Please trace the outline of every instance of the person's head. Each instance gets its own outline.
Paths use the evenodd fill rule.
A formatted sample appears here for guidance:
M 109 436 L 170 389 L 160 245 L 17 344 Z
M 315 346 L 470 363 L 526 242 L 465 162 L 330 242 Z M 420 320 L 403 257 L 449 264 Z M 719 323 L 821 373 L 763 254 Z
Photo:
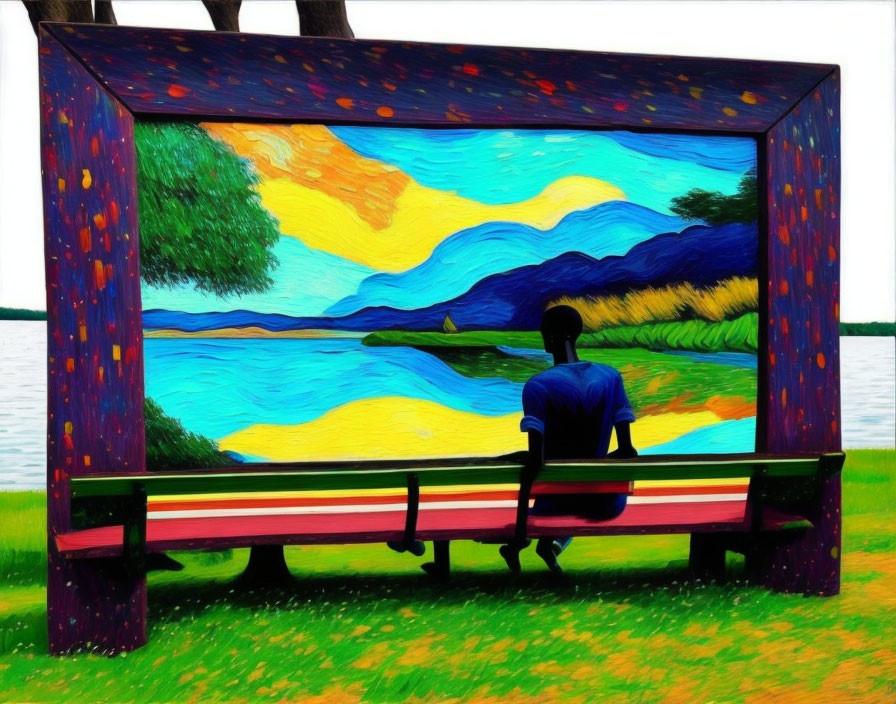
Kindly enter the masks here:
M 545 350 L 549 353 L 554 354 L 565 350 L 567 341 L 573 346 L 583 330 L 583 323 L 580 314 L 571 306 L 559 305 L 550 308 L 544 312 L 541 322 L 541 331 Z

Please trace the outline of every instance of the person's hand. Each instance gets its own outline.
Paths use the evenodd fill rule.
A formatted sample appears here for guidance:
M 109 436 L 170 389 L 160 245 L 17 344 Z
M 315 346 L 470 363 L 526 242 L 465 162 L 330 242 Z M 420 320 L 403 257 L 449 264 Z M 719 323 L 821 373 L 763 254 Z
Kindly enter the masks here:
M 627 459 L 637 457 L 638 453 L 634 447 L 629 447 L 625 448 L 619 448 L 607 454 L 607 458 L 612 459 Z

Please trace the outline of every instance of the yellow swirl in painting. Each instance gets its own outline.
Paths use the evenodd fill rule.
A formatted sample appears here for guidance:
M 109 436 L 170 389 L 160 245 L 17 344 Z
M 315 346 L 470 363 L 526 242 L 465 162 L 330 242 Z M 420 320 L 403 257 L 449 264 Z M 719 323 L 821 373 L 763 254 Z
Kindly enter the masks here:
M 335 136 L 327 127 L 320 125 L 292 125 L 237 123 L 200 123 L 204 129 L 226 143 L 240 156 L 250 160 L 263 180 L 285 178 L 301 185 L 321 191 L 338 199 L 354 210 L 358 217 L 376 230 L 388 225 L 396 206 L 396 199 L 412 179 L 396 166 L 359 155 Z
M 411 459 L 468 456 L 493 456 L 526 449 L 526 437 L 519 431 L 520 413 L 498 416 L 487 416 L 455 410 L 435 402 L 401 397 L 382 397 L 351 402 L 334 409 L 314 421 L 293 425 L 257 424 L 231 434 L 219 440 L 219 448 L 249 455 L 263 456 L 273 461 L 319 461 L 380 457 Z M 670 413 L 639 418 L 632 430 L 635 445 L 642 448 L 667 442 L 699 428 L 719 422 L 718 416 L 707 411 L 692 413 Z
M 299 239 L 307 245 L 386 272 L 401 272 L 424 262 L 440 242 L 456 232 L 489 222 L 505 221 L 525 224 L 542 229 L 552 228 L 567 214 L 610 200 L 623 200 L 626 196 L 619 187 L 593 177 L 565 176 L 548 185 L 541 193 L 523 201 L 505 204 L 487 204 L 447 191 L 424 186 L 393 165 L 359 155 L 322 125 L 270 125 L 202 123 L 203 129 L 230 145 L 238 155 L 251 161 L 261 178 L 258 188 L 264 206 L 279 220 L 282 233 Z
M 341 199 L 287 179 L 265 180 L 259 187 L 263 205 L 280 220 L 281 233 L 297 237 L 310 247 L 329 252 L 383 271 L 400 272 L 424 262 L 439 243 L 455 232 L 489 222 L 505 221 L 525 224 L 542 229 L 553 228 L 566 214 L 610 200 L 624 200 L 624 192 L 612 185 L 590 177 L 572 176 L 557 180 L 533 198 L 518 203 L 491 205 L 461 197 L 455 193 L 428 188 L 412 181 L 397 199 L 392 221 L 387 227 L 377 230 Z

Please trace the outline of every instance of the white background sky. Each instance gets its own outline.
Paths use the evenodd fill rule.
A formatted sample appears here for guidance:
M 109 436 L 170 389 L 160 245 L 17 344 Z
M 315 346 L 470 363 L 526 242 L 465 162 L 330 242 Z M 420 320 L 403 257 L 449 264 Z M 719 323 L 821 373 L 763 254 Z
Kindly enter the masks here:
M 348 0 L 349 20 L 357 37 L 632 52 L 834 63 L 842 67 L 842 135 L 843 163 L 841 311 L 843 321 L 895 320 L 894 264 L 896 260 L 896 176 L 896 1 L 699 1 L 449 0 Z M 45 308 L 38 117 L 37 47 L 25 10 L 18 0 L 0 0 L 0 306 Z M 119 24 L 198 29 L 213 29 L 200 0 L 118 0 L 114 5 Z M 240 18 L 242 31 L 297 35 L 298 21 L 293 0 L 244 0 Z

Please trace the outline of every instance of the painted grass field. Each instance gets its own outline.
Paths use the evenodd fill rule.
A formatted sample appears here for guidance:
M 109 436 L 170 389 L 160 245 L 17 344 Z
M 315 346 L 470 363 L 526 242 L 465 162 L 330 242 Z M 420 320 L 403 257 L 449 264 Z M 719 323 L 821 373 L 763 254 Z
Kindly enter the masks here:
M 610 365 L 619 370 L 623 376 L 627 395 L 635 411 L 640 414 L 693 411 L 711 409 L 724 419 L 739 418 L 755 414 L 756 373 L 753 369 L 700 362 L 684 357 L 635 348 L 619 349 L 600 349 L 584 348 L 577 351 L 581 360 Z M 523 383 L 535 374 L 551 367 L 549 361 L 512 355 L 491 346 L 446 347 L 424 348 L 467 377 L 499 377 Z
M 690 581 L 686 570 L 687 536 L 578 539 L 564 555 L 565 579 L 552 581 L 531 550 L 524 554 L 524 574 L 514 581 L 503 569 L 494 547 L 460 543 L 453 545 L 454 581 L 446 587 L 431 583 L 417 565 L 425 559 L 391 553 L 384 546 L 289 548 L 286 555 L 296 577 L 294 589 L 245 593 L 232 582 L 245 563 L 247 552 L 178 555 L 187 565 L 185 572 L 150 575 L 148 646 L 115 660 L 89 654 L 57 659 L 47 656 L 43 578 L 43 494 L 36 493 L 0 494 L 0 702 L 96 702 L 291 701 L 337 704 L 344 702 L 786 702 L 894 702 L 896 692 L 896 451 L 849 451 L 844 477 L 843 594 L 830 599 L 775 595 L 739 580 L 740 563 L 730 557 L 729 581 L 717 585 Z

